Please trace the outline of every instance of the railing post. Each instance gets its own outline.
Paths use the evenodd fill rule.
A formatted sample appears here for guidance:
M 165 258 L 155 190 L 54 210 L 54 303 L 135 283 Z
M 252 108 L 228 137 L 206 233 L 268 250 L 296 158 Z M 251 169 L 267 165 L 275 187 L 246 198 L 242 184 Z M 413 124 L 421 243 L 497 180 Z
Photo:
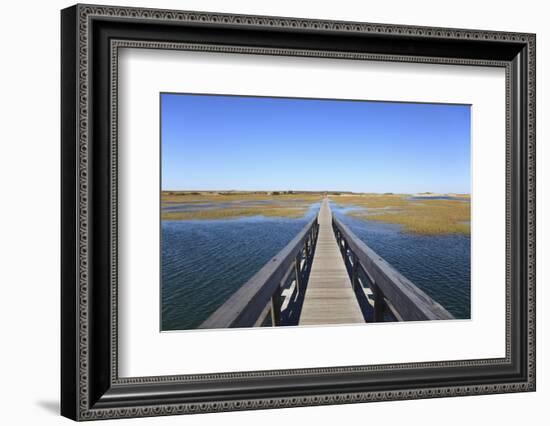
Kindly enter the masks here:
M 357 256 L 352 251 L 352 261 L 353 261 L 351 277 L 352 283 L 352 288 L 355 289 L 357 288 L 359 282 L 358 279 L 358 273 L 359 269 L 358 260 Z
M 319 225 L 317 221 L 316 221 L 314 225 L 313 242 L 315 247 L 317 241 L 319 229 Z
M 343 253 L 344 263 L 349 274 L 349 272 L 351 267 L 350 262 L 350 256 L 348 255 L 348 251 L 352 252 L 351 251 L 349 248 L 349 246 L 346 241 L 345 239 L 344 242 L 345 243 Z
M 318 229 L 318 225 L 317 221 L 315 221 L 312 228 L 311 235 L 310 233 L 311 239 L 311 244 L 310 246 L 311 250 L 311 254 L 313 253 L 313 249 L 316 243 Z
M 297 257 L 295 260 L 295 272 L 296 288 L 298 293 L 300 292 L 301 282 L 301 262 Z
M 310 233 L 309 240 L 308 248 L 309 247 L 308 259 L 309 257 L 308 261 L 310 261 L 313 255 L 313 250 L 315 242 L 314 235 L 315 229 L 313 228 Z
M 280 325 L 281 310 L 281 303 L 280 286 L 274 293 L 271 297 L 271 316 L 272 326 L 274 327 Z
M 384 320 L 385 303 L 384 298 L 382 293 L 377 286 L 373 283 L 371 289 L 373 293 L 374 297 L 374 319 L 373 317 L 374 322 L 383 322 Z

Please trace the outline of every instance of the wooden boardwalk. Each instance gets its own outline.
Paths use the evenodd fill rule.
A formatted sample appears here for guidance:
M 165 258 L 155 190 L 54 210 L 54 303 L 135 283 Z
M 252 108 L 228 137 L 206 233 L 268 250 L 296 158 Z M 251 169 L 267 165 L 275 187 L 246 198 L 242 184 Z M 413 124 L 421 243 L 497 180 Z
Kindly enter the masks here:
M 432 299 L 363 242 L 343 223 L 332 217 L 328 199 L 324 198 L 318 216 L 311 219 L 293 239 L 244 284 L 199 327 L 203 329 L 272 326 L 346 324 L 369 322 L 443 320 L 454 318 L 445 308 Z M 353 289 L 346 265 L 352 265 L 351 274 L 358 290 Z M 339 245 L 347 248 L 341 252 Z
M 306 290 L 302 309 L 299 321 L 300 325 L 340 324 L 347 323 L 360 323 L 365 321 L 360 308 L 341 254 L 332 228 L 332 214 L 326 197 L 322 202 L 318 218 L 319 226 L 319 232 L 312 265 Z

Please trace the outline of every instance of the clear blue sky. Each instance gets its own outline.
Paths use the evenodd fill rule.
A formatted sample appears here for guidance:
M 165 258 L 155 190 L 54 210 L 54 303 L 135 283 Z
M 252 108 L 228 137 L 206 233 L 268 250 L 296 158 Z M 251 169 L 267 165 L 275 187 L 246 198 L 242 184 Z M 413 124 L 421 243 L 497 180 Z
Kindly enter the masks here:
M 208 95 L 161 94 L 162 190 L 338 190 L 342 191 L 412 193 L 428 191 L 470 193 L 470 105 L 458 105 L 271 98 Z

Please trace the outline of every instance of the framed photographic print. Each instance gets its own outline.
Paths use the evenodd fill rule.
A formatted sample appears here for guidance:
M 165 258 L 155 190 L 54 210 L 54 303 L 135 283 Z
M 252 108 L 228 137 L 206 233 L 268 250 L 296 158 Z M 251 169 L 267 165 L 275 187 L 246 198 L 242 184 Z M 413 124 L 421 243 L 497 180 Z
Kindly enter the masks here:
M 502 32 L 84 5 L 62 10 L 62 313 L 62 415 L 75 420 L 133 417 L 526 391 L 535 389 L 535 35 Z

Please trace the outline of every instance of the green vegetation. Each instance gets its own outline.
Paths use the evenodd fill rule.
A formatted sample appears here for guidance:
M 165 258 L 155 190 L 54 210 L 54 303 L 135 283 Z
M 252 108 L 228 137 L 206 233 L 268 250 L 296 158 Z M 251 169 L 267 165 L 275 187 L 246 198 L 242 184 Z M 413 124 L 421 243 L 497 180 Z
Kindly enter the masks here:
M 405 231 L 425 235 L 448 234 L 470 234 L 470 206 L 469 195 L 463 194 L 456 196 L 459 200 L 424 199 L 420 200 L 408 200 L 409 195 L 387 194 L 382 195 L 376 194 L 365 194 L 352 196 L 330 197 L 333 201 L 341 205 L 353 205 L 368 208 L 364 211 L 353 211 L 350 215 L 366 220 L 378 221 L 402 225 Z

